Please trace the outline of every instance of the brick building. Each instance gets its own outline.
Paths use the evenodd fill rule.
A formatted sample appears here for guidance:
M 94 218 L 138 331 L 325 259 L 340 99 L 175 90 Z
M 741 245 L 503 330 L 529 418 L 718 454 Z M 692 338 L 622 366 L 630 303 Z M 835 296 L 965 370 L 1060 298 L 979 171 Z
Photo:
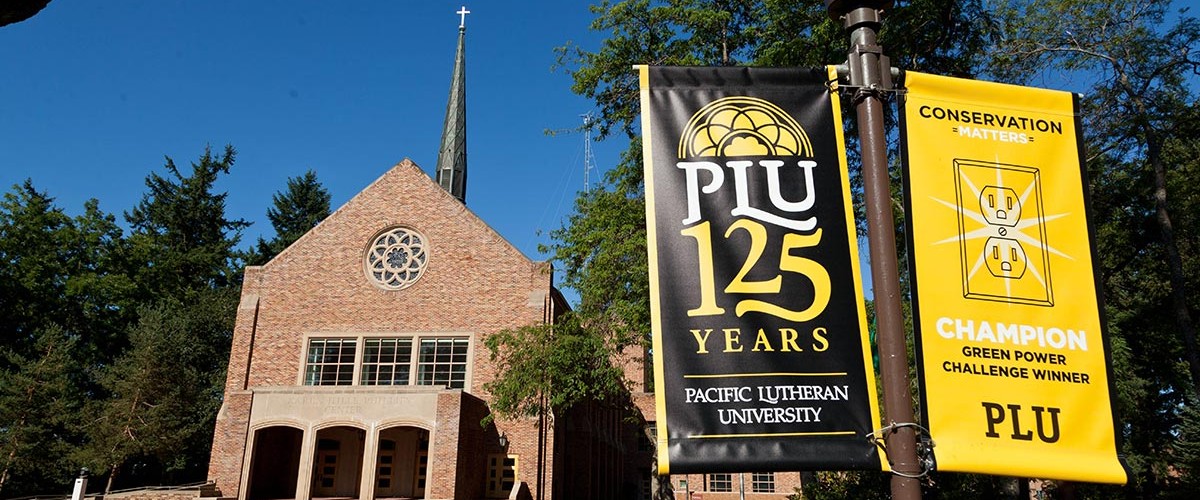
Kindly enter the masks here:
M 496 375 L 482 339 L 502 329 L 549 321 L 568 307 L 553 286 L 550 265 L 529 260 L 410 161 L 395 166 L 269 263 L 247 269 L 236 324 L 223 406 L 219 414 L 209 475 L 224 496 L 244 498 L 507 498 L 513 486 L 523 482 L 536 499 L 540 487 L 546 498 L 647 498 L 660 482 L 650 479 L 654 445 L 644 432 L 653 419 L 653 398 L 638 381 L 644 379 L 639 352 L 628 359 L 633 402 L 643 416 L 640 424 L 598 405 L 580 408 L 553 422 L 499 420 L 485 428 L 479 423 L 489 412 L 484 384 Z M 707 491 L 705 499 L 737 498 L 738 475 L 675 476 L 660 483 L 674 486 L 679 499 L 688 491 Z M 799 477 L 746 474 L 746 491 L 791 492 Z
M 539 435 L 553 448 L 553 435 L 537 422 L 500 422 L 485 429 L 479 423 L 488 412 L 483 384 L 495 375 L 481 338 L 487 333 L 549 320 L 567 306 L 552 285 L 549 264 L 531 262 L 411 162 L 397 165 L 266 265 L 247 268 L 238 312 L 223 408 L 218 417 L 210 474 L 224 495 L 248 498 L 377 497 L 480 498 L 496 495 L 506 473 L 534 486 Z M 542 482 L 552 480 L 553 460 L 547 457 Z M 497 480 L 485 483 L 484 475 L 494 473 Z
M 485 384 L 497 375 L 482 339 L 500 330 L 552 321 L 569 307 L 553 285 L 551 265 L 530 260 L 466 208 L 464 30 L 460 24 L 458 50 L 435 181 L 409 160 L 393 167 L 267 264 L 246 268 L 233 339 L 224 402 L 217 419 L 209 475 L 222 496 L 242 499 L 377 498 L 479 499 L 484 498 L 672 498 L 703 490 L 709 499 L 738 499 L 738 475 L 652 477 L 654 397 L 645 391 L 642 352 L 631 353 L 626 363 L 634 415 L 622 414 L 598 404 L 585 404 L 556 420 L 497 420 L 485 427 L 480 423 L 490 412 Z M 799 475 L 746 475 L 746 499 L 778 498 L 791 491 Z

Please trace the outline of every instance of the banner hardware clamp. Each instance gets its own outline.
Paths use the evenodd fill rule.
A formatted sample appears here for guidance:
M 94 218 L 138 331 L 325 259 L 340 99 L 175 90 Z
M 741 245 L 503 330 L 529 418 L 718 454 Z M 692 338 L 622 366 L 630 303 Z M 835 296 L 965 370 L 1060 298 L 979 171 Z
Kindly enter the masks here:
M 932 454 L 934 443 L 930 437 L 928 429 L 914 422 L 893 423 L 873 431 L 866 436 L 867 441 L 877 447 L 887 457 L 886 437 L 896 429 L 908 427 L 913 428 L 918 435 L 919 441 L 917 448 L 920 456 L 921 472 L 912 474 L 891 469 L 892 474 L 908 478 L 918 479 L 926 476 L 935 469 L 935 463 Z
M 839 77 L 844 78 L 848 78 L 850 74 L 850 68 L 848 63 L 842 63 L 835 66 Z M 901 70 L 897 67 L 889 67 L 892 78 L 899 78 Z
M 883 100 L 892 95 L 907 93 L 906 89 L 897 88 L 891 83 L 901 75 L 901 69 L 888 65 L 889 71 L 888 78 L 884 78 L 882 82 L 865 85 L 852 85 L 846 82 L 855 80 L 851 75 L 852 71 L 848 62 L 835 66 L 839 78 L 837 82 L 830 80 L 826 85 L 828 89 L 833 90 L 833 84 L 836 83 L 839 91 L 846 90 L 841 94 L 845 95 L 851 93 L 852 101 L 857 103 L 869 96 Z M 881 58 L 886 60 L 886 56 Z

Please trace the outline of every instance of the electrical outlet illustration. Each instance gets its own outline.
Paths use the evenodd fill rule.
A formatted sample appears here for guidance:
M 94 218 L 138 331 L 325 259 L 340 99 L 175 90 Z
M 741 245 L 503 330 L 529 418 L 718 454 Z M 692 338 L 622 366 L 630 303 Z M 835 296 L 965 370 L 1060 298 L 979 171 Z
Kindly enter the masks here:
M 1021 206 L 1017 193 L 1010 188 L 989 185 L 982 190 L 979 197 L 981 213 L 988 224 L 999 226 L 1014 227 L 1021 218 Z
M 1020 242 L 1012 239 L 996 237 L 989 237 L 985 243 L 985 262 L 988 269 L 995 278 L 1021 279 L 1027 268 L 1027 257 Z
M 964 297 L 973 299 L 1053 306 L 1053 296 L 1049 264 L 1050 249 L 1047 243 L 1046 224 L 1040 182 L 1040 172 L 1038 168 L 955 158 L 954 165 L 957 196 L 958 229 Z

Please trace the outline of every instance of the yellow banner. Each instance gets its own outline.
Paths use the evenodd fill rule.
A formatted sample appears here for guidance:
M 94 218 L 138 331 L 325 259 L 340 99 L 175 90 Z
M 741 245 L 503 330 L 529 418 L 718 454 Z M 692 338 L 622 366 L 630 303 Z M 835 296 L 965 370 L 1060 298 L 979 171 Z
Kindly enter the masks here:
M 1075 99 L 1069 93 L 908 72 L 902 108 L 910 246 L 924 412 L 939 470 L 1121 484 L 1127 479 L 1116 453 L 1108 344 L 1102 320 L 1087 211 Z

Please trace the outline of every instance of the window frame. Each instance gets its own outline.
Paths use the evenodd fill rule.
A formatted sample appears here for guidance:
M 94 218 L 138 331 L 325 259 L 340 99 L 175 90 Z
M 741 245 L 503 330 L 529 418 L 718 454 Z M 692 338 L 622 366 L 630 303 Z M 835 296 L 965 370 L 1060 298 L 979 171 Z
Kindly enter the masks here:
M 471 391 L 473 382 L 476 342 L 474 334 L 463 332 L 413 333 L 368 333 L 322 332 L 304 334 L 299 349 L 299 367 L 297 371 L 296 385 L 306 387 L 390 387 L 429 388 L 440 387 L 451 390 Z M 422 340 L 466 340 L 465 365 L 463 375 L 463 388 L 456 388 L 445 385 L 419 385 L 420 347 Z M 312 341 L 329 339 L 354 340 L 355 346 L 354 364 L 350 385 L 308 385 L 306 381 L 309 347 Z M 411 347 L 409 366 L 409 381 L 408 385 L 394 384 L 387 385 L 375 384 L 363 384 L 363 370 L 367 340 L 409 339 Z
M 414 366 L 413 359 L 413 351 L 414 339 L 410 336 L 391 336 L 387 337 L 370 336 L 362 338 L 362 358 L 358 365 L 359 375 L 356 379 L 359 386 L 414 386 L 413 370 Z M 378 360 L 371 363 L 367 362 L 369 344 L 373 341 L 380 343 L 376 347 L 382 350 L 384 341 L 394 341 L 394 349 L 399 350 L 402 341 L 408 343 L 407 361 L 403 363 L 395 362 L 386 363 Z M 389 380 L 395 380 L 395 369 L 403 365 L 407 366 L 408 372 L 402 383 L 389 383 L 383 384 L 379 383 L 379 368 L 385 366 L 391 366 L 393 375 Z M 376 367 L 374 378 L 375 383 L 368 384 L 364 383 L 371 377 L 366 373 L 368 365 Z M 393 358 L 399 358 L 398 354 L 393 351 Z M 377 358 L 380 353 L 376 353 Z
M 711 492 L 715 492 L 728 493 L 733 492 L 733 480 L 734 474 L 730 473 L 710 473 L 706 475 L 706 491 Z
M 757 472 L 752 473 L 751 490 L 755 493 L 775 493 L 776 489 L 775 482 L 775 476 L 773 472 Z
M 457 355 L 454 351 L 456 346 L 460 341 L 464 344 L 462 367 L 461 373 L 464 389 L 468 386 L 468 370 L 471 364 L 471 350 L 470 340 L 462 337 L 451 337 L 439 336 L 414 339 L 413 343 L 412 380 L 416 381 L 415 385 L 430 385 L 435 386 L 440 384 L 419 384 L 427 377 L 425 367 L 429 367 L 428 376 L 432 380 L 437 380 L 439 376 L 439 368 L 444 367 L 448 370 L 445 372 L 448 382 L 453 382 L 456 374 L 454 367 L 460 363 L 454 359 Z M 425 346 L 426 342 L 433 342 L 434 350 L 433 354 L 434 358 L 430 360 L 425 359 Z M 449 354 L 439 352 L 444 343 L 450 346 Z M 442 356 L 449 356 L 443 360 Z
M 342 379 L 340 367 L 350 364 L 351 372 L 346 384 L 337 383 L 331 384 L 314 383 L 310 386 L 329 386 L 338 387 L 353 386 L 357 379 L 358 367 L 358 360 L 360 356 L 360 338 L 343 335 L 319 337 L 306 338 L 302 348 L 303 363 L 300 376 L 300 385 L 308 385 L 309 367 L 320 367 L 316 372 L 318 382 L 322 381 L 327 370 L 332 368 L 336 382 Z M 340 360 L 333 362 L 328 362 L 323 359 L 315 361 L 309 361 L 315 339 L 323 342 L 322 351 L 322 357 L 332 341 L 336 341 L 339 352 L 339 358 L 348 345 L 355 349 L 350 363 Z

